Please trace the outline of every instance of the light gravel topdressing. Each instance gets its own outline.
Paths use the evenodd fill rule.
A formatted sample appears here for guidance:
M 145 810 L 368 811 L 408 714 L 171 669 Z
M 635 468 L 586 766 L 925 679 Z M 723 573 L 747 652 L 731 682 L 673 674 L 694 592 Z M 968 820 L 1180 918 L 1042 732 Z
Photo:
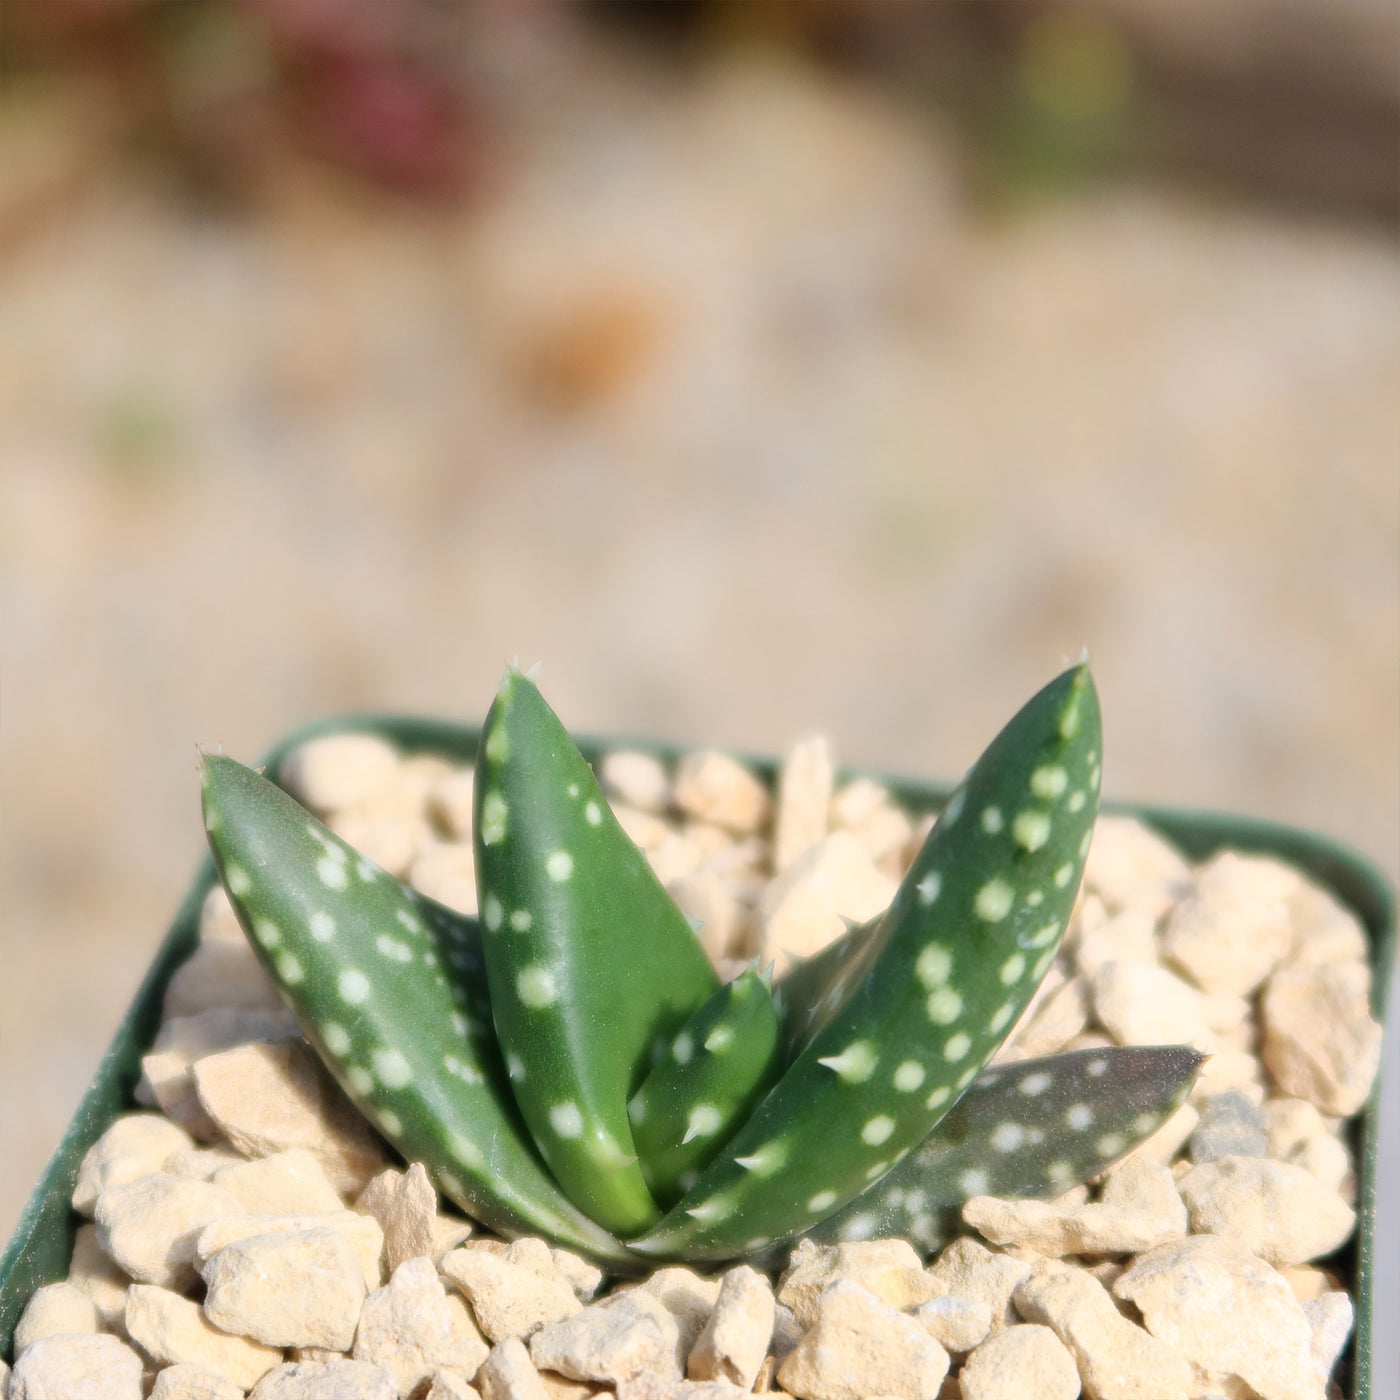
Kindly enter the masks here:
M 1331 896 L 1276 860 L 1224 851 L 1196 868 L 1138 822 L 1100 818 L 1079 900 L 1062 950 L 992 1067 L 1057 1051 L 1183 1041 L 1210 1055 L 1189 1102 L 1098 1180 L 1047 1202 L 974 1195 L 962 1213 L 969 1233 L 938 1249 L 917 1236 L 800 1243 L 776 1278 L 742 1264 L 712 1279 L 678 1267 L 612 1289 L 591 1263 L 537 1239 L 502 1240 L 443 1208 L 421 1168 L 397 1169 L 294 1031 L 217 890 L 206 903 L 198 950 L 175 976 L 138 1096 L 149 1110 L 121 1118 L 86 1155 L 73 1201 L 83 1216 L 69 1280 L 38 1291 L 18 1327 L 9 1400 L 80 1394 L 93 1400 L 304 1400 L 348 1396 L 562 1400 L 602 1394 L 711 1400 L 774 1389 L 812 1400 L 888 1395 L 923 1400 L 1191 1399 L 1252 1392 L 1269 1400 L 1321 1400 L 1353 1321 L 1346 1287 L 1325 1263 L 1353 1231 L 1355 1178 L 1343 1127 L 1368 1094 L 1379 1056 L 1363 930 Z M 647 754 L 610 754 L 598 774 L 617 819 L 692 920 L 720 977 L 818 950 L 889 898 L 928 825 L 866 778 L 838 784 L 824 743 L 796 745 L 773 793 L 724 755 L 691 754 L 673 774 Z M 470 841 L 472 774 L 431 756 L 403 757 L 374 735 L 317 740 L 289 758 L 281 775 L 330 826 L 397 877 L 464 913 L 477 914 Z M 1070 1108 L 1093 1133 L 1092 1102 Z

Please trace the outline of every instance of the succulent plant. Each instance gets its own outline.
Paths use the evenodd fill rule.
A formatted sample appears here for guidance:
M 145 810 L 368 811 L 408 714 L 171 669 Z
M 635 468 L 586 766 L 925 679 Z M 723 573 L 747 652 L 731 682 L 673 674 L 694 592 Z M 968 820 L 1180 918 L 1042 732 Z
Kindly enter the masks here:
M 541 1235 L 626 1273 L 671 1260 L 763 1259 L 804 1233 L 828 1240 L 892 1233 L 935 1245 L 948 1214 L 971 1195 L 1054 1193 L 1098 1171 L 1150 1132 L 1182 1101 L 1201 1059 L 1187 1047 L 1091 1050 L 985 1068 L 1055 958 L 1081 877 L 1097 809 L 1101 741 L 1097 696 L 1085 665 L 1059 675 L 1014 717 L 957 787 L 885 913 L 774 979 L 754 967 L 723 986 L 687 921 L 614 817 L 589 766 L 530 678 L 509 667 L 483 728 L 474 794 L 479 923 L 406 888 L 345 844 L 273 783 L 222 755 L 204 759 L 204 822 L 218 872 L 252 944 L 315 1048 L 350 1096 L 405 1159 L 423 1161 L 443 1194 L 498 1233 Z

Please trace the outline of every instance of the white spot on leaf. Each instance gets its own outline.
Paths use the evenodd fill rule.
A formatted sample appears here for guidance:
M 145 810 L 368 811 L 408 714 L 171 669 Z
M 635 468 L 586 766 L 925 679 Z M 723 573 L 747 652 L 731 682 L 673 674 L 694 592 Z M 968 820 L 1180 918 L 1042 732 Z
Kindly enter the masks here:
M 1049 817 L 1041 811 L 1027 810 L 1018 814 L 1013 823 L 1012 831 L 1016 843 L 1029 852 L 1034 852 L 1044 846 L 1050 837 L 1051 825 Z
M 375 1074 L 387 1088 L 402 1088 L 412 1081 L 412 1069 L 406 1057 L 397 1049 L 388 1048 L 375 1050 L 371 1059 Z
M 540 1009 L 553 1003 L 557 997 L 557 989 L 554 978 L 548 969 L 538 966 L 528 966 L 519 973 L 516 980 L 516 989 L 521 1001 L 529 1008 Z
M 561 1139 L 578 1139 L 583 1133 L 583 1121 L 580 1109 L 576 1103 L 569 1101 L 552 1106 L 548 1113 L 551 1128 Z
M 1035 769 L 1031 775 L 1030 786 L 1032 793 L 1036 796 L 1046 800 L 1053 800 L 1061 795 L 1068 787 L 1068 775 L 1065 769 L 1057 765 L 1045 765 Z
M 360 1004 L 368 999 L 370 992 L 370 982 L 363 972 L 355 968 L 346 968 L 340 972 L 337 982 L 337 988 L 341 999 L 350 1004 Z
M 924 1067 L 915 1060 L 905 1060 L 897 1067 L 893 1077 L 894 1088 L 901 1092 L 913 1092 L 923 1084 L 926 1073 Z
M 1009 1121 L 999 1124 L 989 1137 L 990 1144 L 996 1150 L 1003 1153 L 1009 1153 L 1019 1148 L 1024 1143 L 1025 1133 L 1021 1125 Z
M 894 1132 L 896 1125 L 894 1119 L 886 1115 L 877 1115 L 866 1122 L 861 1131 L 861 1140 L 870 1145 L 879 1145 L 886 1141 Z
M 1014 901 L 1014 891 L 1010 884 L 999 877 L 995 877 L 980 888 L 974 900 L 974 911 L 979 918 L 988 922 L 999 922 L 1010 910 Z
M 926 1006 L 927 1015 L 930 1021 L 939 1025 L 948 1025 L 955 1021 L 962 1012 L 963 1004 L 962 997 L 950 987 L 945 986 L 937 989 L 929 995 Z
M 915 974 L 920 983 L 927 989 L 933 989 L 947 982 L 952 966 L 952 957 L 947 949 L 937 943 L 930 943 L 921 950 L 915 961 Z

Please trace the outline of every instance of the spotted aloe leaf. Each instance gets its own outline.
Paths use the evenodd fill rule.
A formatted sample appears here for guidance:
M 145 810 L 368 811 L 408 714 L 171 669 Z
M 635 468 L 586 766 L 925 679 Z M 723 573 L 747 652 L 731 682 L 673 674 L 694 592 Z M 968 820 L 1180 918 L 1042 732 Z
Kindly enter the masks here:
M 272 783 L 227 757 L 206 756 L 202 775 L 205 825 L 216 868 L 255 952 L 278 986 L 308 1039 L 353 1101 L 406 1159 L 423 1162 L 441 1191 L 474 1217 L 505 1234 L 540 1233 L 619 1267 L 629 1266 L 626 1248 L 567 1199 L 545 1168 L 513 1100 L 491 1020 L 478 925 L 408 890 L 354 851 Z
M 568 1196 L 595 1221 L 622 1235 L 641 1231 L 660 1216 L 638 1160 L 626 1104 L 651 1065 L 654 1044 L 670 1038 L 718 990 L 719 982 L 693 930 L 610 810 L 585 759 L 530 679 L 510 667 L 485 722 L 476 782 L 476 854 L 487 972 L 497 1034 L 507 1050 L 515 1098 L 545 1161 Z
M 819 1243 L 889 1236 L 907 1238 L 930 1251 L 957 1229 L 957 1211 L 968 1198 L 983 1194 L 1008 1198 L 1054 1194 L 1095 1174 L 1155 1130 L 1183 1102 L 1205 1057 L 1187 1046 L 1088 1049 L 986 1068 L 929 1137 L 876 1185 L 808 1232 Z
M 869 1188 L 927 1137 L 1003 1039 L 1055 955 L 1079 883 L 1097 809 L 1101 738 L 1097 697 L 1085 665 L 1056 677 L 1017 714 L 975 764 L 948 803 L 885 915 L 867 936 L 854 938 L 816 1019 L 822 1023 L 751 1117 L 676 1206 L 632 1248 L 661 1257 L 718 1258 L 759 1251 L 807 1229 Z
M 777 1015 L 766 978 L 751 968 L 716 992 L 674 1037 L 627 1107 L 644 1173 L 655 1198 L 669 1206 L 698 1178 L 699 1171 L 738 1127 L 781 1072 L 783 1062 Z

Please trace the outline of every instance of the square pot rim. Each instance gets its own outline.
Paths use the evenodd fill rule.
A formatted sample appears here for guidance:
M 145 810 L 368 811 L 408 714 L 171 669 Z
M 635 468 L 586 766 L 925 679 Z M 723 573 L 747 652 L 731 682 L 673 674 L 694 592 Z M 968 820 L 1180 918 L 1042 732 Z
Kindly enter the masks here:
M 165 988 L 176 969 L 195 950 L 201 905 L 216 879 L 211 858 L 206 855 L 67 1127 L 21 1213 L 0 1260 L 0 1358 L 10 1358 L 14 1328 L 29 1297 L 39 1286 L 65 1278 L 78 1220 L 69 1203 L 83 1155 L 117 1115 L 136 1107 L 132 1094 L 140 1075 L 140 1061 L 158 1031 Z M 1373 1016 L 1384 1025 L 1396 940 L 1396 897 L 1390 882 L 1367 857 L 1326 835 L 1259 818 L 1213 811 L 1116 801 L 1101 804 L 1101 814 L 1138 817 L 1195 862 L 1224 847 L 1280 857 L 1326 887 L 1362 921 L 1371 950 Z M 1353 1271 L 1356 1327 L 1336 1377 L 1352 1400 L 1370 1400 L 1373 1325 L 1371 1292 L 1375 1253 L 1375 1200 L 1378 1177 L 1380 1074 L 1367 1102 L 1350 1127 L 1359 1170 L 1357 1229 L 1340 1254 Z M 258 766 L 275 774 L 287 753 L 311 739 L 350 732 L 379 734 L 406 753 L 434 753 L 462 763 L 475 761 L 480 727 L 413 715 L 354 711 L 318 719 L 290 730 L 264 754 Z M 952 793 L 954 784 L 859 768 L 838 775 L 873 777 L 912 810 L 936 811 Z M 631 736 L 575 736 L 590 764 L 617 748 L 647 752 L 669 763 L 700 746 Z M 780 764 L 775 758 L 726 749 L 772 784 Z

